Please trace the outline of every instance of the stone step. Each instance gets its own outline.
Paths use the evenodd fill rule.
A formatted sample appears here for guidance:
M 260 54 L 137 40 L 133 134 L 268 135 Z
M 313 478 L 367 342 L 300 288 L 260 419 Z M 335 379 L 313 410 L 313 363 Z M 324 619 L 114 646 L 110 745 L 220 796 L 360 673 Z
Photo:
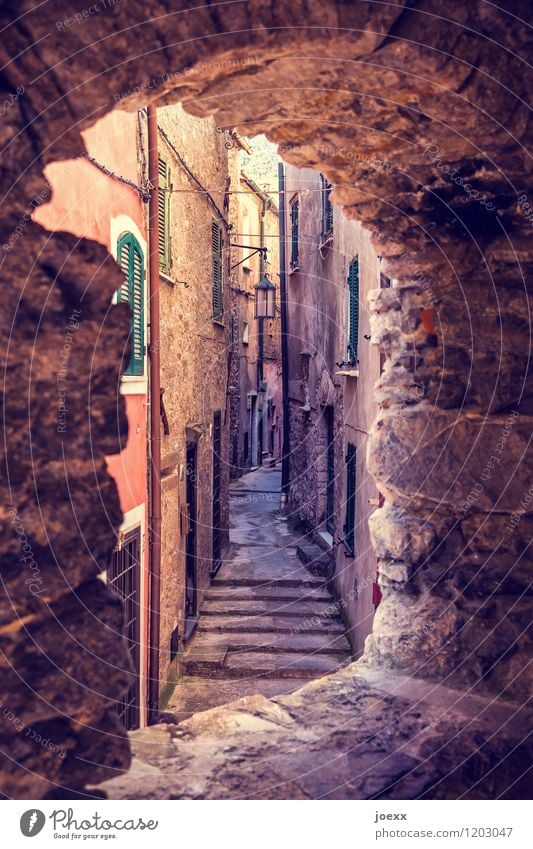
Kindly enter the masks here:
M 246 586 L 232 587 L 213 585 L 206 591 L 204 599 L 227 601 L 240 600 L 255 600 L 259 598 L 264 599 L 294 601 L 298 600 L 331 602 L 332 598 L 326 590 L 320 587 L 300 587 L 270 586 L 266 587 Z
M 281 599 L 260 599 L 244 600 L 234 599 L 230 601 L 224 601 L 217 599 L 208 599 L 204 601 L 201 611 L 201 615 L 233 615 L 260 616 L 266 614 L 273 616 L 290 616 L 296 618 L 311 618 L 315 617 L 334 618 L 338 617 L 338 612 L 332 602 L 318 601 L 303 601 L 299 599 L 294 601 L 288 601 Z
M 227 585 L 262 586 L 301 586 L 320 587 L 324 586 L 324 580 L 317 576 L 312 575 L 301 563 L 295 554 L 287 549 L 273 546 L 248 546 L 240 545 L 235 547 L 230 560 L 224 561 L 214 583 Z
M 316 653 L 338 654 L 348 659 L 350 655 L 350 647 L 348 641 L 344 635 L 331 635 L 319 633 L 273 633 L 269 631 L 242 632 L 238 633 L 205 631 L 196 634 L 193 644 L 185 652 L 182 660 L 197 659 L 222 651 L 235 652 L 266 651 L 273 652 L 295 652 L 301 654 L 308 653 L 312 655 Z
M 220 654 L 213 654 L 212 658 L 184 661 L 184 671 L 185 675 L 199 675 L 212 678 L 257 678 L 261 677 L 278 678 L 316 678 L 335 671 L 346 664 L 339 661 L 339 656 L 335 654 L 317 654 L 313 655 L 288 652 L 233 652 L 229 651 L 222 660 Z
M 298 558 L 307 568 L 313 575 L 319 576 L 327 579 L 331 576 L 333 565 L 333 560 L 331 552 L 327 552 L 318 545 L 310 543 L 302 543 L 296 547 L 296 553 Z
M 204 631 L 225 632 L 253 632 L 258 631 L 274 633 L 297 633 L 344 634 L 344 628 L 340 620 L 328 617 L 319 617 L 318 622 L 313 619 L 295 622 L 294 618 L 290 616 L 258 616 L 205 615 L 200 618 L 196 634 Z
M 283 577 L 261 578 L 247 577 L 243 569 L 242 577 L 234 576 L 224 577 L 224 575 L 217 576 L 213 582 L 212 587 L 229 587 L 233 588 L 242 587 L 271 588 L 277 587 L 292 588 L 302 587 L 303 588 L 309 588 L 324 589 L 325 581 L 308 573 L 307 577 Z

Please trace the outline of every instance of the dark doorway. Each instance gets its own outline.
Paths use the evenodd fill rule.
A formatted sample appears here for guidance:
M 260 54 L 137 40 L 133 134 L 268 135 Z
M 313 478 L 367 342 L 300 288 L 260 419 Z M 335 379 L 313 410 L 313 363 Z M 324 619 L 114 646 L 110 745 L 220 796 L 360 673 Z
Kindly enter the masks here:
M 212 508 L 212 567 L 211 572 L 213 578 L 215 576 L 221 564 L 221 464 L 222 432 L 221 411 L 216 411 L 213 416 L 213 469 Z
M 186 540 L 186 571 L 185 604 L 185 622 L 184 641 L 188 641 L 194 630 L 198 619 L 197 602 L 196 553 L 197 537 L 197 447 L 195 443 L 187 445 L 186 458 L 186 492 L 188 523 L 188 528 Z
M 126 534 L 119 547 L 113 553 L 108 572 L 108 582 L 123 600 L 125 621 L 124 630 L 134 671 L 135 678 L 130 688 L 115 704 L 118 715 L 127 730 L 138 728 L 140 724 L 140 579 L 141 529 L 136 528 Z
M 335 484 L 334 441 L 334 408 L 330 406 L 325 407 L 327 443 L 327 478 L 326 501 L 326 528 L 329 533 L 334 534 L 334 520 L 335 494 L 334 490 Z

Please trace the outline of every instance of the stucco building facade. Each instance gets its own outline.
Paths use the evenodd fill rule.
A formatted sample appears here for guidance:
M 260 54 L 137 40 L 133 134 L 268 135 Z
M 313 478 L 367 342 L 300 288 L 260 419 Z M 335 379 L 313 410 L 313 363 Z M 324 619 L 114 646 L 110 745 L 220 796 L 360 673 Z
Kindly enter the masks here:
M 231 477 L 235 478 L 266 461 L 279 462 L 282 450 L 282 419 L 279 274 L 279 213 L 277 197 L 277 148 L 262 137 L 248 142 L 241 140 L 239 154 L 232 159 L 231 185 L 237 190 L 230 197 L 229 207 L 232 226 L 231 273 L 231 311 L 232 317 L 230 401 L 231 408 L 230 461 Z M 274 319 L 261 321 L 255 318 L 254 287 L 265 274 L 276 287 L 276 312 Z
M 162 431 L 161 444 L 162 528 L 159 666 L 161 705 L 179 673 L 179 654 L 195 629 L 203 596 L 220 563 L 228 537 L 228 443 L 229 423 L 226 406 L 228 379 L 230 325 L 229 292 L 230 226 L 227 195 L 230 158 L 236 154 L 226 146 L 228 133 L 218 132 L 212 119 L 195 119 L 176 106 L 158 110 L 158 128 L 160 213 L 159 222 L 161 326 L 160 337 Z
M 370 237 L 356 222 L 348 221 L 331 202 L 331 187 L 318 172 L 286 166 L 286 232 L 289 371 L 288 376 L 291 443 L 289 465 L 289 513 L 331 556 L 332 585 L 347 628 L 353 652 L 358 655 L 371 628 L 376 598 L 376 558 L 371 546 L 367 520 L 379 503 L 379 494 L 366 466 L 367 436 L 376 410 L 371 391 L 380 374 L 380 354 L 372 344 L 366 303 L 368 291 L 379 287 L 379 259 L 370 244 Z
M 149 614 L 149 574 L 147 467 L 147 425 L 148 373 L 146 349 L 147 325 L 147 240 L 142 192 L 142 165 L 137 153 L 141 114 L 115 111 L 99 121 L 84 134 L 88 157 L 51 164 L 46 171 L 52 190 L 51 200 L 36 210 L 34 219 L 52 231 L 65 231 L 104 245 L 123 271 L 124 281 L 110 303 L 111 314 L 119 310 L 131 326 L 130 335 L 121 352 L 120 375 L 115 387 L 115 404 L 123 395 L 129 434 L 119 434 L 120 452 L 106 457 L 107 468 L 117 490 L 123 516 L 113 548 L 99 565 L 104 569 L 99 575 L 124 601 L 124 625 L 133 675 L 130 686 L 114 707 L 127 729 L 147 722 Z M 82 296 L 70 314 L 75 318 L 66 329 L 67 355 L 57 376 L 58 386 L 67 386 L 63 396 L 66 413 L 58 423 L 58 434 L 68 444 L 71 437 L 68 410 L 73 390 L 68 388 L 72 367 L 80 355 L 92 363 L 96 350 L 83 350 L 82 331 L 86 311 Z M 94 368 L 92 392 L 97 392 L 98 371 Z

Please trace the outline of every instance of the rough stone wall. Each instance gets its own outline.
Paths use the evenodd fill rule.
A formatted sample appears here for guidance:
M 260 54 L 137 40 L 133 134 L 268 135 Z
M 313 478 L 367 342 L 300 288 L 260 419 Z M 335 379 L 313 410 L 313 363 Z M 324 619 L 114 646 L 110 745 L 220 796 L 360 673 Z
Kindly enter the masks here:
M 125 645 L 114 633 L 121 615 L 115 599 L 95 576 L 108 557 L 120 518 L 116 491 L 106 472 L 102 456 L 115 453 L 126 435 L 122 402 L 116 403 L 117 378 L 130 316 L 108 307 L 121 275 L 104 250 L 90 241 L 47 232 L 24 218 L 44 188 L 43 165 L 83 152 L 80 130 L 119 103 L 126 108 L 183 101 L 194 114 L 216 113 L 216 123 L 267 132 L 294 165 L 319 168 L 337 185 L 336 201 L 371 230 L 385 234 L 382 251 L 400 287 L 375 296 L 375 334 L 387 354 L 379 418 L 371 435 L 372 469 L 388 501 L 374 534 L 376 549 L 390 565 L 383 578 L 385 595 L 374 629 L 368 663 L 397 665 L 414 674 L 455 680 L 518 699 L 527 687 L 524 671 L 531 648 L 525 637 L 526 548 L 533 518 L 529 479 L 532 389 L 529 368 L 530 262 L 526 237 L 530 236 L 531 190 L 526 152 L 530 132 L 526 101 L 532 78 L 523 58 L 530 46 L 528 30 L 519 23 L 531 15 L 527 0 L 494 5 L 427 0 L 416 6 L 334 2 L 249 3 L 176 9 L 161 0 L 150 21 L 147 4 L 131 0 L 83 22 L 83 0 L 60 0 L 52 7 L 28 1 L 1 5 L 3 85 L 7 105 L 0 128 L 2 204 L 4 310 L 5 426 L 9 452 L 3 461 L 3 595 L 1 605 L 5 699 L 13 713 L 70 748 L 68 758 L 52 760 L 3 715 L 0 730 L 3 764 L 2 793 L 35 799 L 66 783 L 70 792 L 128 765 L 128 745 L 113 722 L 108 700 L 128 684 L 107 662 L 127 655 Z M 73 438 L 66 456 L 56 437 L 50 400 L 56 389 L 49 358 L 61 347 L 65 318 L 82 293 L 88 307 L 82 336 L 93 356 L 73 359 L 72 410 Z M 16 510 L 49 592 L 44 602 L 28 595 L 10 508 Z M 520 415 L 498 451 L 509 413 L 518 406 Z M 422 379 L 425 396 L 415 394 Z

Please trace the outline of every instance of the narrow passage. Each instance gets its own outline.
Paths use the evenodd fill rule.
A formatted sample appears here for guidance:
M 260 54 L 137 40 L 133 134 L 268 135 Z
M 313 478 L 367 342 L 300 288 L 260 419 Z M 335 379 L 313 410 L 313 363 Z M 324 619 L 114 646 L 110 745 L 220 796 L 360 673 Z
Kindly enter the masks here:
M 260 694 L 272 696 L 291 692 L 309 680 L 334 671 L 351 660 L 350 651 L 343 625 L 322 577 L 311 574 L 297 557 L 297 544 L 302 539 L 289 530 L 287 523 L 279 514 L 281 472 L 274 468 L 259 468 L 232 484 L 230 492 L 230 550 L 204 600 L 197 629 L 182 657 L 182 675 L 166 707 L 180 721 L 196 713 L 247 695 Z

